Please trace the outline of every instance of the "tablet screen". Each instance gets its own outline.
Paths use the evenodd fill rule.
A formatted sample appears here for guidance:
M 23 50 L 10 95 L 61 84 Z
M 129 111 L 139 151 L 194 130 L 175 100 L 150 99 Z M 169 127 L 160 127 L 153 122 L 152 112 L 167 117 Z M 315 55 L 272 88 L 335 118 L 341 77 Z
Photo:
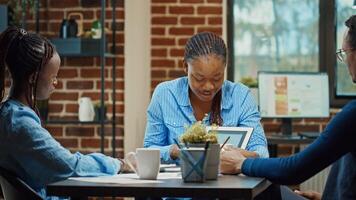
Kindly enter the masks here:
M 241 148 L 242 144 L 247 133 L 247 131 L 227 131 L 219 130 L 218 132 L 217 130 L 218 136 L 218 142 L 219 144 L 223 144 L 228 137 L 230 136 L 230 138 L 227 144 L 231 144 L 234 148 L 235 147 Z
M 230 144 L 234 147 L 245 149 L 252 133 L 253 128 L 247 127 L 217 127 L 213 128 L 213 130 L 218 133 L 217 134 L 218 142 L 219 144 L 223 144 L 228 137 L 230 137 L 226 144 Z M 212 129 L 212 127 L 207 127 L 209 133 Z

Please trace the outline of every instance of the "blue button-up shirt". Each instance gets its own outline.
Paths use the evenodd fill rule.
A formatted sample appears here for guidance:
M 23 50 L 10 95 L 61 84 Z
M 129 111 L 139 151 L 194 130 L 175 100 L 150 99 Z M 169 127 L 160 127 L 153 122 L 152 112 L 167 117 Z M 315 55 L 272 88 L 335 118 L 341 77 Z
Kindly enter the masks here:
M 40 120 L 33 110 L 14 100 L 9 100 L 2 105 L 0 113 L 0 166 L 15 173 L 24 181 L 36 191 L 45 199 L 59 199 L 55 197 L 46 197 L 45 185 L 57 181 L 63 180 L 69 177 L 80 176 L 99 176 L 112 175 L 118 173 L 120 166 L 120 162 L 116 159 L 104 155 L 99 153 L 95 153 L 84 155 L 78 152 L 73 154 L 68 150 L 63 147 L 52 137 L 48 131 L 41 126 Z
M 156 87 L 147 111 L 147 123 L 144 141 L 144 147 L 157 148 L 161 149 L 161 160 L 165 163 L 172 163 L 169 150 L 174 143 L 174 139 L 179 139 L 180 135 L 185 132 L 185 126 L 193 124 L 197 121 L 194 115 L 189 96 L 189 87 L 187 77 L 183 77 L 174 80 L 161 83 Z M 221 115 L 223 122 L 223 126 L 238 127 L 253 127 L 254 129 L 246 149 L 258 153 L 260 157 L 268 157 L 267 143 L 263 129 L 260 123 L 260 117 L 255 100 L 250 91 L 249 88 L 239 83 L 233 83 L 229 81 L 224 81 L 222 88 Z M 202 123 L 209 125 L 208 118 Z

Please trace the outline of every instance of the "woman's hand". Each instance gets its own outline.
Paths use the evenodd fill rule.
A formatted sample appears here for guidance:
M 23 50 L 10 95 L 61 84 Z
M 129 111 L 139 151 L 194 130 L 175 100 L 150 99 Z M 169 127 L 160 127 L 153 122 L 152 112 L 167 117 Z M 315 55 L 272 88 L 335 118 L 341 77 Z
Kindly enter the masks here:
M 234 148 L 223 148 L 220 154 L 220 172 L 224 174 L 237 174 L 241 172 L 241 168 L 243 163 L 246 158 L 241 152 L 240 149 Z
M 171 159 L 176 160 L 179 156 L 179 151 L 180 153 L 179 147 L 175 144 L 173 144 L 170 149 L 170 151 L 169 149 Z
M 245 149 L 238 149 L 243 156 L 247 158 L 258 158 L 259 156 L 256 152 L 244 150 Z
M 134 152 L 130 152 L 126 154 L 124 159 L 119 161 L 123 162 L 122 163 L 120 172 L 136 172 L 137 170 L 137 166 L 136 153 Z
M 314 191 L 307 191 L 303 192 L 298 190 L 293 191 L 297 194 L 302 196 L 308 199 L 313 200 L 321 200 L 321 196 L 323 196 L 319 193 Z

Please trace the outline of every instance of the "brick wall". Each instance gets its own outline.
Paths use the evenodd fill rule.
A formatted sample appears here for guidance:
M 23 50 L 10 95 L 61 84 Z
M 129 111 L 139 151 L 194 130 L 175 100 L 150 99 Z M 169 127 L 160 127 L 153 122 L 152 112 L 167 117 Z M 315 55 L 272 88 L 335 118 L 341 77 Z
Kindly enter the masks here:
M 158 83 L 176 78 L 184 75 L 182 68 L 182 62 L 184 51 L 184 46 L 188 38 L 199 31 L 211 31 L 221 35 L 223 31 L 222 23 L 223 15 L 222 0 L 151 0 L 151 55 L 151 75 L 152 81 L 151 85 L 152 91 Z M 59 85 L 57 90 L 50 99 L 50 118 L 56 118 L 77 119 L 78 107 L 77 98 L 84 96 L 90 96 L 95 102 L 99 102 L 100 86 L 100 79 L 99 75 L 100 65 L 98 58 L 63 58 L 59 76 Z M 51 0 L 41 0 L 40 16 L 41 34 L 50 37 L 58 37 L 61 20 L 69 13 L 78 11 L 84 13 L 84 28 L 88 29 L 95 16 L 100 17 L 100 5 L 95 0 L 65 0 L 61 1 Z M 52 135 L 66 147 L 74 151 L 79 150 L 86 152 L 99 151 L 100 147 L 99 126 L 87 125 L 63 125 L 59 124 L 46 126 Z M 117 80 L 116 107 L 117 113 L 117 136 L 118 155 L 122 155 L 123 140 L 124 90 L 124 58 L 123 54 L 124 44 L 124 0 L 117 0 L 117 26 L 118 30 L 116 35 L 117 53 Z M 329 119 L 301 119 L 293 121 L 295 131 L 321 131 Z M 109 58 L 105 71 L 105 77 L 109 80 L 105 82 L 107 94 L 105 94 L 106 104 L 111 107 L 111 62 Z M 262 121 L 266 134 L 276 133 L 280 131 L 280 121 L 276 119 L 263 119 Z M 105 151 L 109 153 L 111 148 L 111 127 L 107 126 L 106 131 Z M 111 27 L 111 8 L 110 1 L 107 1 L 107 18 L 106 27 Z M 28 21 L 28 28 L 34 31 L 34 21 L 31 17 Z M 291 149 L 281 147 L 282 153 L 288 153 Z M 107 37 L 111 42 L 111 32 L 107 32 Z M 0 0 L 0 4 L 8 1 Z M 108 109 L 109 117 L 112 109 Z M 86 2 L 83 6 L 81 1 Z
M 58 78 L 59 83 L 55 93 L 51 97 L 49 101 L 49 119 L 78 119 L 78 98 L 83 97 L 91 97 L 94 103 L 98 103 L 100 98 L 100 89 L 101 85 L 100 76 L 100 57 L 82 57 L 78 58 L 60 58 L 62 60 Z M 84 16 L 83 25 L 85 30 L 89 30 L 94 19 L 99 19 L 101 14 L 100 1 L 88 0 L 41 0 L 40 9 L 40 33 L 49 38 L 59 37 L 59 32 L 62 19 L 72 12 L 81 12 Z M 57 140 L 63 145 L 73 151 L 90 152 L 96 152 L 100 151 L 100 125 L 56 124 L 46 125 L 46 127 Z M 124 92 L 124 57 L 123 53 L 124 43 L 124 0 L 117 0 L 116 17 L 116 25 L 117 29 L 116 36 L 116 79 L 116 103 L 117 121 L 116 136 L 117 155 L 123 156 L 123 138 Z M 108 117 L 111 118 L 112 96 L 112 74 L 111 59 L 106 59 L 105 74 L 105 103 L 108 108 Z M 106 18 L 105 27 L 110 29 L 106 34 L 109 43 L 108 50 L 112 45 L 112 31 L 111 33 L 112 22 L 111 1 L 107 1 L 106 10 Z M 111 126 L 107 125 L 105 131 L 105 152 L 111 155 Z M 27 29 L 31 31 L 35 31 L 35 22 L 32 16 L 27 17 Z M 6 1 L 1 0 L 0 3 L 6 3 Z
M 152 80 L 151 87 L 153 91 L 157 84 L 163 81 L 170 80 L 184 75 L 182 68 L 182 61 L 184 53 L 184 46 L 188 38 L 194 34 L 203 31 L 211 31 L 221 36 L 223 27 L 222 23 L 223 15 L 222 0 L 151 0 L 152 3 L 151 8 L 152 17 L 151 22 L 151 52 L 152 56 L 151 61 L 151 76 Z M 306 131 L 318 132 L 324 129 L 329 119 L 301 119 L 297 120 L 293 120 L 293 130 L 297 132 Z M 280 127 L 281 121 L 276 119 L 263 119 L 262 122 L 266 134 L 271 134 L 280 132 Z M 282 156 L 291 153 L 292 147 L 280 145 L 279 152 Z M 336 113 L 336 111 L 331 114 Z
M 152 89 L 159 83 L 165 80 L 173 79 L 184 75 L 182 68 L 182 63 L 184 52 L 184 47 L 188 38 L 192 36 L 193 34 L 204 31 L 209 31 L 214 32 L 219 35 L 222 35 L 222 0 L 151 0 L 151 12 L 152 16 L 151 21 L 151 47 L 152 45 L 151 54 L 151 71 Z

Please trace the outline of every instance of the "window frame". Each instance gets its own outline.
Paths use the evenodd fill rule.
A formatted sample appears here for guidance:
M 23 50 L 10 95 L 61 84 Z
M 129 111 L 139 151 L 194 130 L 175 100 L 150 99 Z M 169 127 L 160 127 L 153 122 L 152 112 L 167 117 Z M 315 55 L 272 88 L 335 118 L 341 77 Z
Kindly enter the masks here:
M 337 49 L 336 44 L 336 0 L 324 1 L 326 0 L 319 0 L 319 34 L 318 32 L 319 40 L 319 61 L 318 72 L 326 72 L 329 77 L 329 97 L 330 107 L 334 107 L 338 108 L 343 106 L 350 100 L 355 98 L 355 96 L 336 96 L 336 75 L 337 59 L 335 53 Z M 234 28 L 233 5 L 234 1 L 228 0 L 227 3 L 227 43 L 229 51 L 228 52 L 228 60 L 227 79 L 234 82 L 235 62 L 233 45 L 234 33 Z

